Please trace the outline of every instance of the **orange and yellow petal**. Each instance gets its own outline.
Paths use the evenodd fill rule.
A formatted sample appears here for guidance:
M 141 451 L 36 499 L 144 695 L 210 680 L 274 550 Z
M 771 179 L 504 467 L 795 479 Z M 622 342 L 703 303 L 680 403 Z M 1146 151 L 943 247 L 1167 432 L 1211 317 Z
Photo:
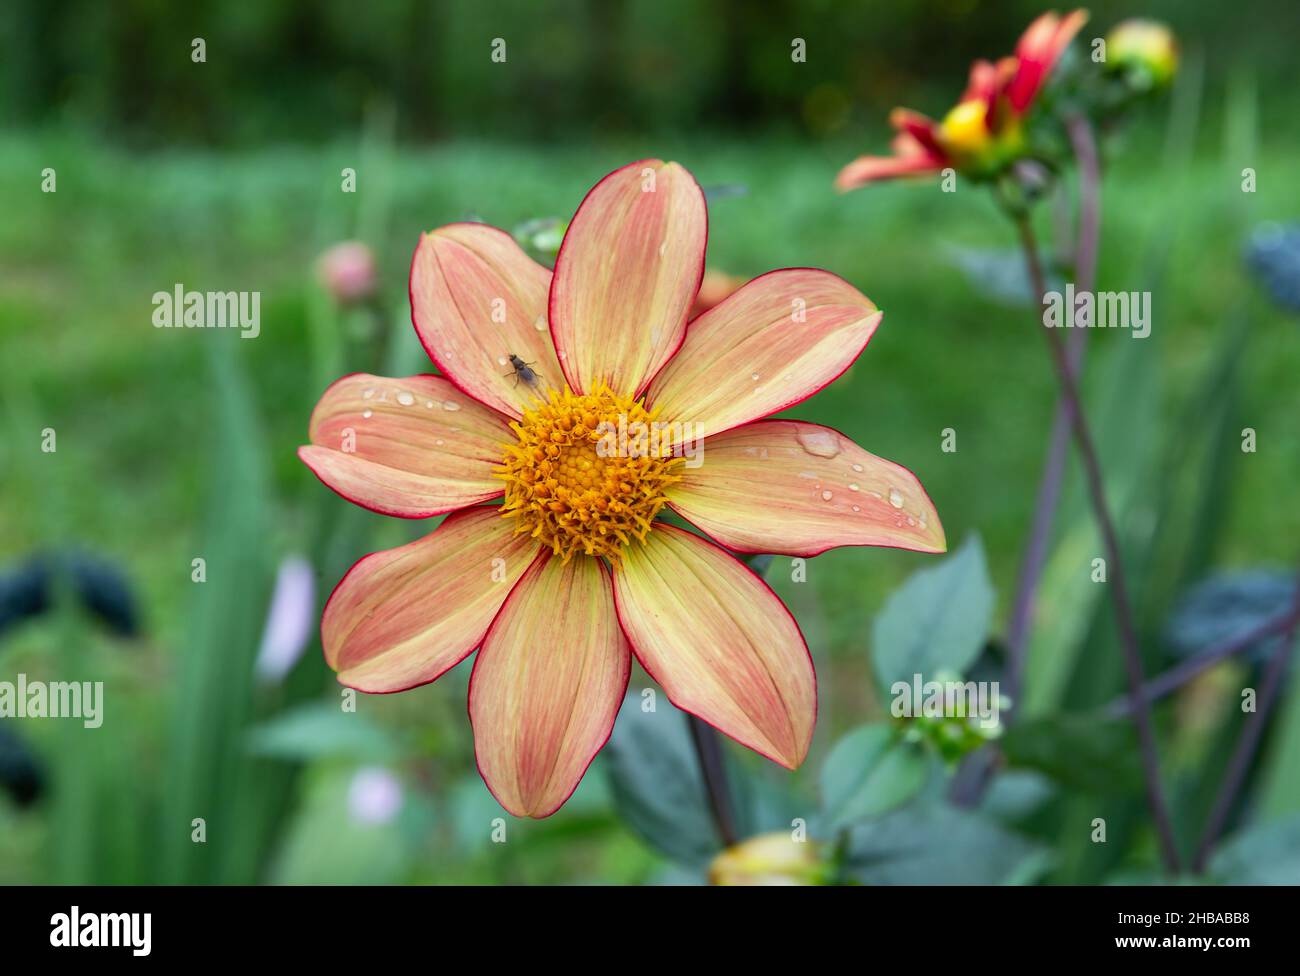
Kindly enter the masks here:
M 408 545 L 366 556 L 355 564 L 334 590 L 322 615 L 321 634 L 326 661 L 337 672 L 340 683 L 367 692 L 395 692 L 434 680 L 477 648 L 512 588 L 540 552 L 536 542 L 515 534 L 510 522 L 501 518 L 498 506 L 478 506 L 451 514 L 432 533 Z
M 769 420 L 752 423 L 706 440 L 700 467 L 679 469 L 681 479 L 667 490 L 670 507 L 725 546 L 736 551 L 812 556 L 838 546 L 883 546 L 927 552 L 945 552 L 944 532 L 936 510 L 917 478 L 908 469 L 869 453 L 832 428 L 797 421 Z
M 649 387 L 646 404 L 664 420 L 693 424 L 695 431 L 713 435 L 782 410 L 812 395 L 846 370 L 866 345 L 882 316 L 873 303 L 841 278 L 817 269 L 785 269 L 762 275 L 692 322 L 682 347 Z
M 807 754 L 816 718 L 816 680 L 807 646 L 790 613 L 768 587 L 745 566 L 716 545 L 686 531 L 665 525 L 656 527 L 643 546 L 632 547 L 614 570 L 614 591 L 620 622 L 639 661 L 678 707 L 692 713 L 743 744 L 789 768 L 798 767 Z
M 552 334 L 568 381 L 575 393 L 592 393 L 603 383 L 616 394 L 637 394 L 679 346 L 702 277 L 707 231 L 707 215 L 703 193 L 691 174 L 680 165 L 651 159 L 632 163 L 608 175 L 590 191 L 571 222 L 557 257 L 549 304 Z
M 504 453 L 502 443 L 513 435 L 503 417 L 460 392 L 446 378 L 428 375 L 394 378 L 354 373 L 335 382 L 325 391 L 313 412 L 309 429 L 310 445 L 299 447 L 299 456 L 328 487 L 355 504 L 383 514 L 408 518 L 424 518 L 472 505 L 502 494 L 502 486 L 494 471 Z
M 616 617 L 608 571 L 598 558 L 579 557 L 566 562 L 547 556 L 534 563 L 519 581 L 493 623 L 476 658 L 469 692 L 469 713 L 474 732 L 476 760 L 484 780 L 502 806 L 516 816 L 546 817 L 560 807 L 573 792 L 595 755 L 608 739 L 629 680 L 631 654 Z
M 835 186 L 842 193 L 876 181 L 935 173 L 950 165 L 949 161 L 941 157 L 922 152 L 909 152 L 891 156 L 877 156 L 865 155 L 857 158 L 842 168 L 836 177 Z
M 559 389 L 564 381 L 550 337 L 545 311 L 552 273 L 529 258 L 508 233 L 482 223 L 450 224 L 423 235 L 413 257 L 410 278 L 410 299 L 413 325 L 425 349 L 441 371 L 468 395 L 515 419 L 535 400 L 535 388 L 519 380 L 509 358 L 513 355 L 531 368 L 545 384 Z

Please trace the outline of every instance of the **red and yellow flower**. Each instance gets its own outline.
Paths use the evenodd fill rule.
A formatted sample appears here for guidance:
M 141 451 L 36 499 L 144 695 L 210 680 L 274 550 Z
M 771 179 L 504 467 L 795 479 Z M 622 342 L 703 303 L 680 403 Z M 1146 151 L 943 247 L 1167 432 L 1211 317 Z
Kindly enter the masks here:
M 647 160 L 620 168 L 593 187 L 571 221 L 552 272 L 528 258 L 508 233 L 480 224 L 452 224 L 423 235 L 411 261 L 410 296 L 414 329 L 441 374 L 394 379 L 354 373 L 330 386 L 314 411 L 302 460 L 338 494 L 373 511 L 410 519 L 452 513 L 419 541 L 361 558 L 339 583 L 325 607 L 321 628 L 325 657 L 343 684 L 368 692 L 395 692 L 433 681 L 478 648 L 468 699 L 479 770 L 501 804 L 515 815 L 547 816 L 563 804 L 610 733 L 636 657 L 673 702 L 751 748 L 792 769 L 806 756 L 816 716 L 816 681 L 806 643 L 791 615 L 766 585 L 727 550 L 810 556 L 841 545 L 877 545 L 937 553 L 946 547 L 940 521 L 922 486 L 908 470 L 870 454 L 830 427 L 767 418 L 828 385 L 856 359 L 882 319 L 877 306 L 841 278 L 813 268 L 765 273 L 687 324 L 701 281 L 707 233 L 705 198 L 691 174 L 675 163 Z M 703 464 L 692 468 L 676 450 L 630 457 L 600 448 L 609 424 L 689 422 L 704 438 Z M 667 507 L 710 535 L 711 540 L 660 520 Z
M 898 108 L 891 113 L 890 124 L 898 132 L 892 143 L 893 156 L 861 156 L 840 170 L 835 186 L 844 192 L 883 179 L 940 172 L 948 167 L 981 178 L 992 176 L 1027 153 L 1024 122 L 1057 62 L 1089 15 L 1080 9 L 1063 18 L 1051 11 L 1038 17 L 1020 38 L 1014 55 L 992 63 L 981 59 L 972 65 L 968 85 L 959 102 L 938 123 L 910 109 Z

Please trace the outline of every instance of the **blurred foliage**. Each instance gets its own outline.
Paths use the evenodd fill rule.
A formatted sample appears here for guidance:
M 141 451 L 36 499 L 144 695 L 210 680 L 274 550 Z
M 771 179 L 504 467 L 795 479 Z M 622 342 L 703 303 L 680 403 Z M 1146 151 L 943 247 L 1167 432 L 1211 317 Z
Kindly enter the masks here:
M 941 113 L 962 88 L 970 60 L 1003 54 L 1043 4 L 1025 0 L 895 0 L 889 3 L 846 3 L 835 0 L 551 0 L 372 0 L 361 7 L 349 0 L 200 0 L 179 5 L 150 0 L 8 0 L 0 14 L 0 114 L 28 124 L 60 120 L 86 125 L 110 137 L 153 146 L 183 142 L 248 144 L 333 138 L 342 126 L 355 126 L 377 97 L 395 103 L 402 140 L 454 136 L 584 139 L 605 134 L 767 128 L 773 124 L 821 137 L 879 117 L 896 102 Z M 1204 38 L 1256 66 L 1265 85 L 1289 78 L 1293 51 L 1284 25 L 1296 20 L 1292 0 L 1253 0 L 1247 16 L 1239 8 L 1205 0 L 1149 0 L 1139 12 L 1169 22 L 1180 37 Z M 1095 0 L 1086 37 L 1097 36 L 1136 9 L 1121 0 Z M 193 38 L 206 42 L 206 62 L 197 65 L 190 59 Z M 792 41 L 806 41 L 807 61 L 792 62 Z M 504 63 L 491 60 L 495 38 L 506 41 Z M 1216 78 L 1224 59 L 1213 57 Z

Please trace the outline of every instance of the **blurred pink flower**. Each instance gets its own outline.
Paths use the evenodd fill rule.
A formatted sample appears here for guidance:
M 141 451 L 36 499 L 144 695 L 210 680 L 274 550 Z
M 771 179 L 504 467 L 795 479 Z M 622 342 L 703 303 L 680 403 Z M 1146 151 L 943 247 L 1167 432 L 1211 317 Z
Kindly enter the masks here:
M 388 770 L 381 767 L 366 767 L 357 771 L 350 783 L 348 794 L 349 814 L 355 822 L 368 825 L 381 825 L 391 822 L 400 810 L 403 802 L 403 788 L 397 778 Z
M 255 666 L 255 674 L 264 681 L 277 682 L 283 679 L 297 661 L 311 636 L 315 615 L 315 587 L 314 572 L 309 562 L 301 556 L 290 556 L 283 561 L 279 568 L 268 614 Z
M 374 258 L 368 246 L 358 241 L 346 241 L 335 245 L 325 251 L 317 260 L 317 273 L 322 284 L 335 300 L 341 304 L 349 304 L 365 300 L 375 292 L 377 276 Z

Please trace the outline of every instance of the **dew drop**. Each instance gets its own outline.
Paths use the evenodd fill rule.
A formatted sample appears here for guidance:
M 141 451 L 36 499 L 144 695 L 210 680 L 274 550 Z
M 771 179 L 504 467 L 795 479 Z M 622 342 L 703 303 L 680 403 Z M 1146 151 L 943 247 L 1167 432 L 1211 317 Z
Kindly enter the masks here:
M 373 397 L 375 392 L 374 388 L 367 388 L 363 393 L 363 399 L 369 399 Z
M 547 321 L 545 313 L 542 313 L 538 315 L 533 324 L 536 331 L 541 332 L 545 331 L 547 327 Z
M 373 416 L 373 412 L 370 408 L 363 411 L 362 417 L 367 419 Z
M 862 472 L 864 469 L 862 465 L 857 463 L 853 463 L 852 467 L 855 472 Z
M 497 361 L 498 365 L 503 366 L 507 365 L 509 362 L 508 358 L 504 356 L 500 357 L 499 356 Z
M 757 371 L 750 374 L 753 381 L 757 381 L 760 379 L 760 375 Z
M 850 483 L 848 487 L 849 487 L 850 491 L 857 492 L 859 491 L 859 485 L 856 483 Z
M 830 501 L 833 497 L 832 491 L 827 490 L 823 490 L 821 493 L 821 498 L 825 501 Z
M 431 400 L 426 400 L 425 405 L 427 409 L 432 409 L 435 403 Z
M 840 451 L 838 438 L 833 432 L 820 428 L 813 427 L 809 428 L 799 427 L 796 432 L 797 439 L 803 448 L 812 455 L 825 458 L 831 458 L 836 456 Z
M 460 405 L 456 402 L 451 400 L 445 400 L 443 403 L 443 408 L 448 411 L 455 411 L 460 409 Z M 899 504 L 901 505 L 901 500 Z
M 852 511 L 856 512 L 860 512 L 861 511 L 860 506 L 856 505 L 852 505 Z
M 438 446 L 442 446 L 445 442 L 441 439 L 436 439 L 435 443 L 437 447 Z
M 414 396 L 410 393 L 406 391 L 402 391 L 398 393 L 396 398 L 398 403 L 403 406 L 410 406 L 414 404 L 415 400 Z
M 558 353 L 558 359 L 561 361 L 565 361 L 567 358 L 567 352 L 561 349 Z
M 897 489 L 890 489 L 888 498 L 890 505 L 896 508 L 901 508 L 904 503 L 904 498 L 901 492 Z

